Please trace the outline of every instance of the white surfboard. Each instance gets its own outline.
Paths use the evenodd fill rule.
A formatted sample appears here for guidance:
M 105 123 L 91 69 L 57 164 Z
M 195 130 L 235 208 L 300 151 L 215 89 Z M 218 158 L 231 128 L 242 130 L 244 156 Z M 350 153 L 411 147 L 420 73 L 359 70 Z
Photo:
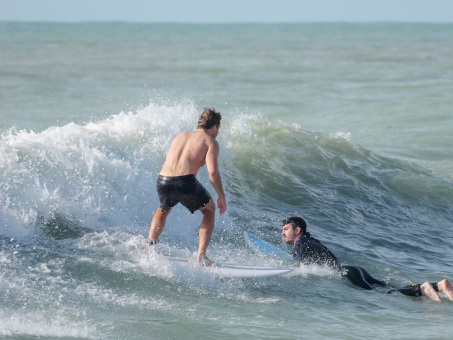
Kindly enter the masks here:
M 245 231 L 244 233 L 244 237 L 247 243 L 252 249 L 254 251 L 265 255 L 270 256 L 277 258 L 281 260 L 286 260 L 290 261 L 294 259 L 289 253 L 264 240 L 253 234 L 249 233 Z
M 174 262 L 178 262 L 191 267 L 191 270 L 202 273 L 208 273 L 217 277 L 228 278 L 258 278 L 276 276 L 291 272 L 294 269 L 288 268 L 262 267 L 246 266 L 228 263 L 222 263 L 216 262 L 213 266 L 205 267 L 196 265 L 193 259 L 174 257 L 167 257 Z

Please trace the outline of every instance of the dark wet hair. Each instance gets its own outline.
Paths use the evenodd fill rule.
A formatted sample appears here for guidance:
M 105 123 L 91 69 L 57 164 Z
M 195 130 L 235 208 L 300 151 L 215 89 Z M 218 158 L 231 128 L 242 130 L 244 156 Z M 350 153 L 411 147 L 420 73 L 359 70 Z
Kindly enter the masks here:
M 300 227 L 302 231 L 303 235 L 304 234 L 306 233 L 307 225 L 306 221 L 302 218 L 293 216 L 294 217 L 290 217 L 283 220 L 283 225 L 290 224 L 292 225 L 295 230 L 296 227 Z
M 216 112 L 214 108 L 205 108 L 199 118 L 198 123 L 197 129 L 203 129 L 207 130 L 213 127 L 214 126 L 218 126 L 220 125 L 221 117 L 222 119 L 220 112 Z

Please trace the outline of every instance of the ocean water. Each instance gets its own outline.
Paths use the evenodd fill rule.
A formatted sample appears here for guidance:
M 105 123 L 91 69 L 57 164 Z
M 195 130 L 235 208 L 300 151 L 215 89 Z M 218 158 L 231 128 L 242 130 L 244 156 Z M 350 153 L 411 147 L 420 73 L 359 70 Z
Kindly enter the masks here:
M 330 269 L 317 266 L 297 266 L 291 274 L 272 278 L 239 280 L 213 278 L 170 263 L 163 253 L 191 257 L 196 251 L 199 216 L 176 206 L 169 218 L 157 254 L 143 252 L 150 221 L 158 203 L 154 184 L 172 137 L 182 130 L 195 128 L 199 112 L 208 105 L 222 112 L 220 167 L 228 200 L 227 214 L 216 217 L 216 228 L 207 254 L 216 261 L 269 266 L 293 265 L 252 253 L 241 234 L 247 230 L 283 248 L 280 232 L 282 218 L 298 214 L 308 219 L 310 232 L 328 246 L 343 263 L 361 265 L 374 276 L 397 286 L 452 277 L 453 179 L 453 24 L 247 24 L 213 25 L 97 23 L 66 24 L 24 23 L 0 23 L 0 337 L 7 339 L 202 339 L 284 339 L 319 338 L 356 339 L 450 339 L 452 332 L 453 303 L 443 298 L 440 304 L 426 299 L 355 289 Z M 204 168 L 198 177 L 214 195 Z

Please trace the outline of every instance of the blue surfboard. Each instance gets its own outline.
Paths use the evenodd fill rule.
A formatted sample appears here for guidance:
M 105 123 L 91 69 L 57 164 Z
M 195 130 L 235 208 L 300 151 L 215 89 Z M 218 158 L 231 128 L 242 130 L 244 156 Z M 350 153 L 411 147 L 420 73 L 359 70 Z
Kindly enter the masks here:
M 247 243 L 252 249 L 253 251 L 269 256 L 275 257 L 281 260 L 288 260 L 290 261 L 294 259 L 289 253 L 262 239 L 255 235 L 245 231 L 244 233 L 244 237 Z

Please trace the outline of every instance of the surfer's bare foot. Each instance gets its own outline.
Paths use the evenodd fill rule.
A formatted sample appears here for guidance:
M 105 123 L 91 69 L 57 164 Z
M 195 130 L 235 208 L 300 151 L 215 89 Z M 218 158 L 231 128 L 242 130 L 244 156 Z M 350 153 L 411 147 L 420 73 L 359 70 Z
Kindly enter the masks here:
M 156 252 L 156 247 L 157 241 L 152 240 L 148 240 L 146 245 L 144 247 L 144 252 L 147 253 L 152 253 Z
M 198 264 L 201 266 L 205 267 L 209 267 L 214 265 L 214 261 L 213 261 L 206 256 L 199 256 L 197 259 Z
M 439 302 L 441 302 L 440 298 L 435 290 L 431 284 L 432 283 L 426 282 L 420 286 L 420 290 L 421 289 L 423 295 L 425 295 L 432 300 Z
M 439 292 L 440 292 L 444 294 L 451 300 L 453 300 L 453 287 L 447 279 L 444 279 L 438 282 L 438 286 Z

